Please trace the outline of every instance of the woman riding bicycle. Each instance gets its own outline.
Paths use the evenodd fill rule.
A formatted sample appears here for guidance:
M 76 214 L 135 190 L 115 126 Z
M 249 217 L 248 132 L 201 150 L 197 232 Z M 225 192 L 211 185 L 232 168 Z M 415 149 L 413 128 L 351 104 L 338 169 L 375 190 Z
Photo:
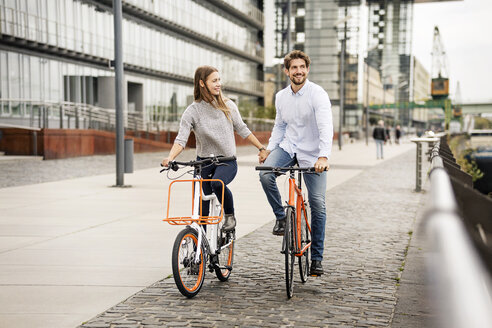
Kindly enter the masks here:
M 181 118 L 179 131 L 168 157 L 162 161 L 162 165 L 166 166 L 182 152 L 185 147 L 192 129 L 195 135 L 196 141 L 197 160 L 213 156 L 223 156 L 228 157 L 236 155 L 234 131 L 259 149 L 260 153 L 265 152 L 265 148 L 251 132 L 243 121 L 236 105 L 233 101 L 224 97 L 221 92 L 220 76 L 216 68 L 209 66 L 201 66 L 196 69 L 194 79 L 194 102 L 186 109 Z M 234 212 L 233 196 L 227 185 L 235 178 L 237 171 L 237 161 L 224 162 L 228 165 L 212 165 L 202 168 L 202 179 L 220 179 L 225 185 L 223 206 L 225 217 L 223 228 L 226 232 L 234 230 L 236 223 Z M 220 201 L 222 193 L 222 183 L 215 181 L 202 183 L 203 192 L 207 195 L 214 192 Z M 202 212 L 207 216 L 209 201 L 204 201 L 202 205 Z

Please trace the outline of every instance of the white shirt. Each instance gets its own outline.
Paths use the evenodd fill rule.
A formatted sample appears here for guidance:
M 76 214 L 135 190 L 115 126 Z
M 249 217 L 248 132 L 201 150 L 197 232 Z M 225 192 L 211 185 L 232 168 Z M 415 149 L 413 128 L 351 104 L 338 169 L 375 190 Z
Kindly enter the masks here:
M 333 129 L 331 105 L 328 95 L 324 89 L 315 83 L 306 80 L 304 86 L 296 93 L 293 92 L 290 85 L 276 94 L 276 113 L 275 124 L 269 142 L 267 149 L 271 151 L 278 146 L 287 152 L 292 157 L 297 156 L 298 163 L 302 167 L 311 167 L 321 157 L 329 158 L 331 154 L 333 134 Z

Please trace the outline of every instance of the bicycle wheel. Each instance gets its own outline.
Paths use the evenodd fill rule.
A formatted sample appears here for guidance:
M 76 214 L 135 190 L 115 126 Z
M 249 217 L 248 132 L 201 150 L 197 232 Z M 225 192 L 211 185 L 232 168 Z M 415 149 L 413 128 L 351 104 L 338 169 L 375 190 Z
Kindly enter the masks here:
M 300 249 L 304 248 L 310 241 L 310 235 L 308 227 L 306 223 L 306 219 L 308 219 L 308 212 L 307 214 L 308 209 L 306 204 L 306 212 L 300 209 L 301 213 L 301 234 Z M 309 252 L 310 248 L 307 248 L 302 256 L 298 257 L 299 263 L 300 277 L 302 282 L 305 283 L 307 280 L 309 269 Z
M 215 272 L 217 277 L 220 281 L 227 281 L 230 275 L 232 270 L 233 260 L 233 251 L 234 247 L 233 232 L 223 232 L 219 232 L 218 245 L 220 252 L 217 257 L 218 263 L 216 264 L 219 266 L 215 268 Z
M 295 259 L 294 232 L 295 212 L 289 207 L 286 212 L 286 220 L 284 236 L 284 241 L 285 267 L 286 287 L 287 297 L 290 298 L 293 296 L 293 277 Z
M 201 249 L 199 263 L 194 262 L 196 254 L 199 246 L 197 245 L 198 241 L 197 232 L 191 228 L 186 228 L 180 232 L 176 238 L 173 249 L 172 258 L 172 265 L 174 280 L 180 292 L 186 297 L 191 298 L 198 294 L 199 291 L 203 284 L 205 273 L 205 264 L 203 248 Z

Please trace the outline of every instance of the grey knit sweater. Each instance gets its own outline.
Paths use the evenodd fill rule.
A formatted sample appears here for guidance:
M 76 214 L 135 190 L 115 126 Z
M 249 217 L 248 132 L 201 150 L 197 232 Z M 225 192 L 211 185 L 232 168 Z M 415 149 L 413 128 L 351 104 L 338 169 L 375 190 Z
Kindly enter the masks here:
M 184 112 L 181 119 L 179 131 L 177 136 L 175 142 L 184 148 L 188 140 L 192 128 L 196 138 L 197 155 L 201 157 L 218 156 L 231 156 L 236 155 L 236 150 L 234 132 L 235 131 L 243 138 L 247 137 L 252 133 L 244 122 L 243 122 L 237 107 L 234 101 L 230 100 L 225 103 L 229 108 L 231 112 L 231 123 L 221 110 L 215 108 L 210 104 L 204 101 L 198 102 L 193 102 Z

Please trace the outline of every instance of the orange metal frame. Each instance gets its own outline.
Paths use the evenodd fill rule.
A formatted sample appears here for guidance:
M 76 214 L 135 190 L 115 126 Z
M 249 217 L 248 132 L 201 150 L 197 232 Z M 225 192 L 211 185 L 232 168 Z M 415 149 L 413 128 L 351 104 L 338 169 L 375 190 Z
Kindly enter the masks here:
M 304 216 L 309 232 L 311 232 L 311 228 L 307 219 L 306 210 L 302 193 L 301 189 L 296 185 L 296 180 L 293 178 L 289 178 L 289 198 L 288 205 L 294 207 L 296 211 L 296 223 L 295 232 L 297 237 L 296 240 L 296 253 L 295 255 L 299 257 L 303 255 L 306 250 L 311 246 L 311 242 L 306 245 L 300 250 L 301 230 L 301 225 L 302 215 L 303 211 L 305 214 Z
M 193 221 L 200 225 L 209 224 L 216 224 L 220 223 L 223 217 L 223 206 L 224 194 L 225 186 L 222 180 L 216 179 L 190 179 L 188 180 L 176 180 L 171 182 L 169 186 L 166 219 L 163 219 L 164 222 L 167 222 L 172 225 L 190 225 Z M 170 204 L 171 188 L 173 184 L 180 182 L 192 182 L 192 213 L 194 209 L 195 193 L 195 182 L 200 182 L 200 207 L 199 212 L 200 214 L 198 219 L 194 219 L 190 216 L 178 217 L 169 217 Z M 202 186 L 203 182 L 211 182 L 216 180 L 222 184 L 222 192 L 220 204 L 221 204 L 221 210 L 219 216 L 202 216 L 202 204 L 201 200 L 202 196 Z

